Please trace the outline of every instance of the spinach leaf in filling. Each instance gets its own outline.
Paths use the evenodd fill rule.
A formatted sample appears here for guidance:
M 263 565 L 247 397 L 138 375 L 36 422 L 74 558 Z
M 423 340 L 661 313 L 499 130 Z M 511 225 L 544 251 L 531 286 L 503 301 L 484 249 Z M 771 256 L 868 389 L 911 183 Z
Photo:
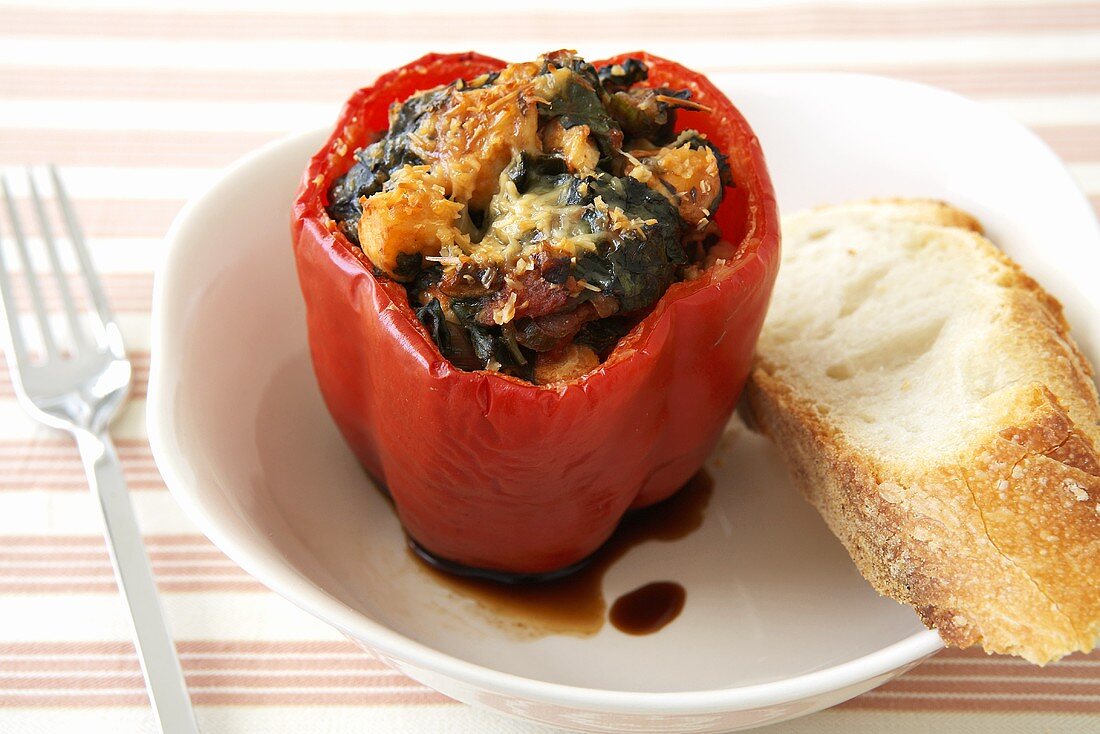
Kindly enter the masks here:
M 598 249 L 579 258 L 574 268 L 575 276 L 600 287 L 601 291 L 617 297 L 622 312 L 627 313 L 651 306 L 676 279 L 677 268 L 687 260 L 681 244 L 682 222 L 677 211 L 666 198 L 635 179 L 601 175 L 584 179 L 576 179 L 569 191 L 567 203 L 586 205 L 585 217 L 594 232 L 605 231 L 610 235 Z M 636 229 L 614 232 L 611 220 L 595 203 L 598 196 L 607 208 L 618 208 L 630 219 L 643 223 Z
M 381 139 L 357 152 L 355 156 L 357 162 L 346 174 L 335 182 L 330 190 L 327 211 L 330 217 L 339 223 L 342 232 L 352 242 L 358 244 L 358 225 L 362 212 L 360 200 L 379 192 L 395 170 L 407 165 L 417 165 L 423 162 L 411 149 L 411 136 L 428 116 L 445 106 L 450 99 L 451 86 L 422 93 L 400 104 L 391 114 L 391 124 L 389 130 Z

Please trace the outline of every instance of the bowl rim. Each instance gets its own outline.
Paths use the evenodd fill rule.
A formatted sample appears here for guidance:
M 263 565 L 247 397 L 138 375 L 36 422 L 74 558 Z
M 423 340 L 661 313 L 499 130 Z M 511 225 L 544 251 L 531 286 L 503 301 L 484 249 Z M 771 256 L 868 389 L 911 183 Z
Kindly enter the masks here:
M 320 145 L 328 131 L 327 126 L 288 134 L 258 148 L 229 165 L 212 185 L 190 200 L 177 215 L 165 237 L 165 252 L 156 270 L 153 291 L 151 357 L 147 402 L 147 432 L 152 454 L 170 492 L 192 521 L 234 562 L 291 603 L 394 661 L 503 695 L 574 708 L 619 713 L 671 714 L 713 713 L 756 708 L 802 700 L 852 687 L 912 664 L 944 648 L 944 644 L 935 630 L 921 630 L 871 653 L 797 676 L 747 685 L 704 690 L 654 692 L 613 690 L 553 683 L 492 669 L 431 648 L 363 615 L 320 589 L 299 572 L 256 556 L 247 539 L 235 536 L 205 507 L 191 490 L 181 457 L 176 454 L 167 417 L 172 411 L 164 383 L 166 356 L 173 354 L 172 338 L 170 300 L 177 287 L 172 275 L 187 246 L 187 230 L 209 204 L 233 188 L 238 177 L 257 163 L 315 138 Z M 974 112 L 1016 128 L 1038 146 L 1064 172 L 1065 165 L 1045 142 L 1023 124 L 957 94 L 925 84 L 860 73 L 809 72 L 762 72 L 739 75 L 748 78 L 805 78 L 809 80 L 846 80 L 860 83 L 908 87 L 913 92 L 936 95 L 971 107 Z M 1074 185 L 1084 207 L 1092 213 L 1084 194 Z

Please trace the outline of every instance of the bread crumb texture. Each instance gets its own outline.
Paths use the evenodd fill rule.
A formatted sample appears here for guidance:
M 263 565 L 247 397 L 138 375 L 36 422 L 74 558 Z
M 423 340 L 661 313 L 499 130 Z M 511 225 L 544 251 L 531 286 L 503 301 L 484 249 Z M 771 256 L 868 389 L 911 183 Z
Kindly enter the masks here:
M 847 548 L 860 570 L 879 592 L 911 606 L 950 646 L 982 645 L 987 652 L 1015 654 L 1039 664 L 1094 647 L 1100 628 L 1100 413 L 1091 368 L 1071 338 L 1059 303 L 983 236 L 974 218 L 939 201 L 877 200 L 808 211 L 784 221 L 784 260 L 746 394 L 756 423 L 780 446 L 798 486 Z

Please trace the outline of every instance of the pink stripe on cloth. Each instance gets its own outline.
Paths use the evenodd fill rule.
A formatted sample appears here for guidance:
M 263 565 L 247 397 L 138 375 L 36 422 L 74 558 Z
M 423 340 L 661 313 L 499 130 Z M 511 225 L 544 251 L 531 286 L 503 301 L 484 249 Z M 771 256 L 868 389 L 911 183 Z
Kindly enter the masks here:
M 88 237 L 155 237 L 163 235 L 185 202 L 181 200 L 147 199 L 102 199 L 74 198 L 74 206 L 84 234 Z M 21 211 L 22 220 L 29 223 L 34 221 L 30 202 L 25 199 L 17 199 L 17 205 Z M 145 159 L 144 165 L 157 165 L 155 159 Z
M 1100 675 L 1084 680 L 1069 680 L 1032 674 L 1022 681 L 1015 679 L 1017 675 L 1001 673 L 992 679 L 978 678 L 970 676 L 952 676 L 945 680 L 928 676 L 902 677 L 888 683 L 877 690 L 883 694 L 963 694 L 974 695 L 997 694 L 1011 697 L 1033 695 L 1054 696 L 1068 695 L 1093 697 L 1100 708 Z
M 985 713 L 1032 712 L 1072 714 L 1100 714 L 1100 699 L 1074 699 L 1033 696 L 982 697 L 961 695 L 921 696 L 908 696 L 884 694 L 873 691 L 837 706 L 838 710 L 860 710 L 926 712 L 943 711 L 948 712 Z
M 9 549 L 21 547 L 52 548 L 56 547 L 71 548 L 75 547 L 82 548 L 102 549 L 105 545 L 102 537 L 98 535 L 12 535 L 0 534 L 0 549 Z M 202 534 L 146 534 L 143 542 L 153 550 L 160 548 L 194 548 L 213 549 L 213 544 Z
M 131 363 L 132 371 L 131 389 L 130 396 L 134 398 L 142 398 L 147 396 L 150 356 L 148 351 L 135 351 L 131 350 L 127 353 Z M 14 389 L 11 382 L 10 373 L 3 368 L 0 372 L 0 399 L 11 399 L 15 397 Z M 1 468 L 0 471 L 0 487 L 4 483 L 5 476 Z M 2 467 L 4 462 L 3 455 L 0 453 L 0 467 Z
M 426 687 L 421 686 L 404 691 L 372 691 L 368 689 L 355 692 L 333 691 L 312 692 L 264 691 L 249 691 L 245 692 L 190 689 L 190 696 L 194 705 L 249 706 L 381 706 L 454 705 L 458 703 Z M 102 695 L 84 693 L 32 693 L 21 695 L 0 692 L 0 706 L 43 707 L 117 707 L 121 706 L 148 707 L 148 699 L 143 688 L 125 692 L 106 692 Z
M 186 640 L 178 643 L 177 647 L 181 656 L 196 655 L 266 655 L 270 656 L 289 655 L 340 655 L 372 659 L 355 644 L 346 640 Z M 0 658 L 38 655 L 61 656 L 112 656 L 133 654 L 133 646 L 127 641 L 63 641 L 41 640 L 37 641 L 0 641 Z
M 319 71 L 272 71 L 187 69 L 78 68 L 60 67 L 0 67 L 0 97 L 32 99 L 51 98 L 110 100 L 121 99 L 164 100 L 321 102 L 342 100 L 387 69 L 382 67 L 336 68 Z M 998 64 L 963 62 L 951 65 L 922 63 L 905 66 L 870 64 L 813 67 L 821 71 L 857 71 L 911 80 L 942 87 L 971 96 L 1048 96 L 1100 92 L 1100 65 L 1094 63 L 1057 61 L 1041 62 L 1008 61 Z M 708 73 L 741 73 L 756 70 L 752 67 L 711 64 L 701 69 Z M 805 67 L 793 68 L 769 65 L 766 69 L 806 71 Z
M 30 490 L 72 491 L 85 492 L 87 487 L 83 466 L 73 442 L 58 443 L 35 440 L 0 440 L 0 492 Z M 119 454 L 124 474 L 130 490 L 162 490 L 166 489 L 147 442 L 143 440 L 136 443 L 120 442 Z M 148 369 L 148 355 L 140 353 L 135 356 L 135 383 L 132 398 L 143 398 L 146 392 Z M 14 545 L 31 542 L 18 536 L 0 536 L 0 557 Z M 0 378 L 0 398 L 7 392 L 11 395 L 11 387 L 4 369 L 4 377 Z M 64 545 L 68 541 L 63 537 L 40 542 Z M 207 548 L 213 548 L 200 536 L 196 536 Z
M 1012 673 L 1022 676 L 1036 675 L 1046 679 L 1072 679 L 1091 680 L 1100 692 L 1100 657 L 1076 659 L 1072 658 L 1062 664 L 1051 665 L 1041 669 L 1035 668 L 1025 661 L 1000 656 L 984 661 L 957 660 L 941 661 L 936 658 L 923 664 L 906 675 L 909 680 L 927 677 L 940 678 L 1001 676 Z
M 0 535 L 0 594 L 46 594 L 50 595 L 89 594 L 117 595 L 118 591 L 103 539 L 99 536 L 22 536 Z M 255 593 L 267 591 L 266 587 L 246 573 L 201 535 L 146 535 L 144 539 L 149 552 L 158 586 L 165 593 L 203 592 L 214 593 L 238 592 Z M 73 476 L 73 487 L 86 491 L 83 477 Z M 0 655 L 8 652 L 0 645 Z
M 90 594 L 113 595 L 118 593 L 117 585 L 113 580 L 78 582 L 50 583 L 46 581 L 0 581 L 0 595 L 8 594 L 19 595 L 57 595 Z M 260 593 L 268 591 L 261 583 L 250 578 L 228 579 L 179 580 L 171 578 L 162 578 L 159 574 L 156 580 L 158 589 L 163 593 Z
M 65 583 L 69 582 L 80 583 L 103 579 L 110 580 L 114 578 L 112 569 L 109 564 L 85 566 L 74 566 L 71 561 L 58 565 L 41 562 L 19 563 L 0 562 L 0 584 L 36 581 L 44 584 L 52 582 Z M 166 578 L 177 580 L 191 576 L 230 577 L 249 578 L 239 567 L 208 561 L 195 560 L 184 566 L 177 563 L 167 564 L 160 561 L 152 561 L 154 573 L 162 581 Z M 225 579 L 216 578 L 211 581 L 224 581 Z
M 437 704 L 448 700 L 386 666 L 348 641 L 187 641 L 179 642 L 181 661 L 197 703 L 216 705 L 372 705 L 384 702 L 406 705 Z M 946 651 L 924 665 L 880 688 L 842 705 L 843 709 L 864 710 L 1038 711 L 1076 713 L 1100 712 L 1100 653 L 1072 656 L 1065 662 L 1042 669 L 1011 658 L 987 656 L 979 650 Z M 19 700 L 26 706 L 145 705 L 137 663 L 128 642 L 21 642 L 0 645 L 0 703 Z
M 107 561 L 106 552 L 101 549 L 91 549 L 83 551 L 40 551 L 20 549 L 7 550 L 0 546 L 0 563 L 11 561 L 23 563 L 44 562 L 54 564 L 76 561 L 86 562 L 91 561 Z M 181 551 L 149 549 L 148 554 L 153 561 L 218 560 L 222 560 L 226 557 L 218 550 L 209 550 Z
M 151 309 L 151 302 L 153 274 L 143 273 L 101 273 L 100 277 L 113 310 L 117 313 L 128 312 L 148 313 Z M 105 206 L 98 203 L 88 202 L 76 202 L 76 209 L 95 214 L 101 222 L 116 216 L 125 216 L 126 206 L 117 202 L 111 202 Z M 62 301 L 55 284 L 45 277 L 42 281 L 42 295 L 46 309 L 55 313 L 62 313 Z M 31 304 L 26 282 L 23 278 L 14 278 L 13 283 L 14 298 L 17 308 L 29 312 Z M 145 214 L 163 220 L 165 230 L 178 209 L 182 206 L 182 202 L 159 202 L 158 211 Z M 86 306 L 87 300 L 79 276 L 73 275 L 69 280 L 74 300 L 81 309 Z M 87 230 L 87 236 L 98 236 Z M 151 228 L 146 234 L 154 234 Z M 162 235 L 164 230 L 157 230 Z

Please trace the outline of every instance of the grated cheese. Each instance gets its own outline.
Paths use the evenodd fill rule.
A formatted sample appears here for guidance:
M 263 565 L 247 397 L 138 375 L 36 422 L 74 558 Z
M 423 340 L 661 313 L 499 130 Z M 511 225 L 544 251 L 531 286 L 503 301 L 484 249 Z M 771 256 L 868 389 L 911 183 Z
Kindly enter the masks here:
M 507 301 L 498 309 L 494 309 L 493 314 L 493 319 L 496 324 L 502 325 L 513 320 L 515 313 L 515 308 L 517 300 L 517 293 L 514 291 L 509 294 Z
M 501 265 L 518 274 L 534 269 L 535 255 L 541 253 L 557 256 L 574 256 L 579 252 L 594 251 L 606 235 L 602 233 L 592 233 L 590 225 L 583 219 L 585 207 L 564 204 L 569 184 L 561 184 L 553 188 L 519 194 L 515 184 L 502 175 L 500 190 L 490 203 L 486 214 L 490 224 L 482 240 L 471 247 L 470 253 L 479 259 Z

